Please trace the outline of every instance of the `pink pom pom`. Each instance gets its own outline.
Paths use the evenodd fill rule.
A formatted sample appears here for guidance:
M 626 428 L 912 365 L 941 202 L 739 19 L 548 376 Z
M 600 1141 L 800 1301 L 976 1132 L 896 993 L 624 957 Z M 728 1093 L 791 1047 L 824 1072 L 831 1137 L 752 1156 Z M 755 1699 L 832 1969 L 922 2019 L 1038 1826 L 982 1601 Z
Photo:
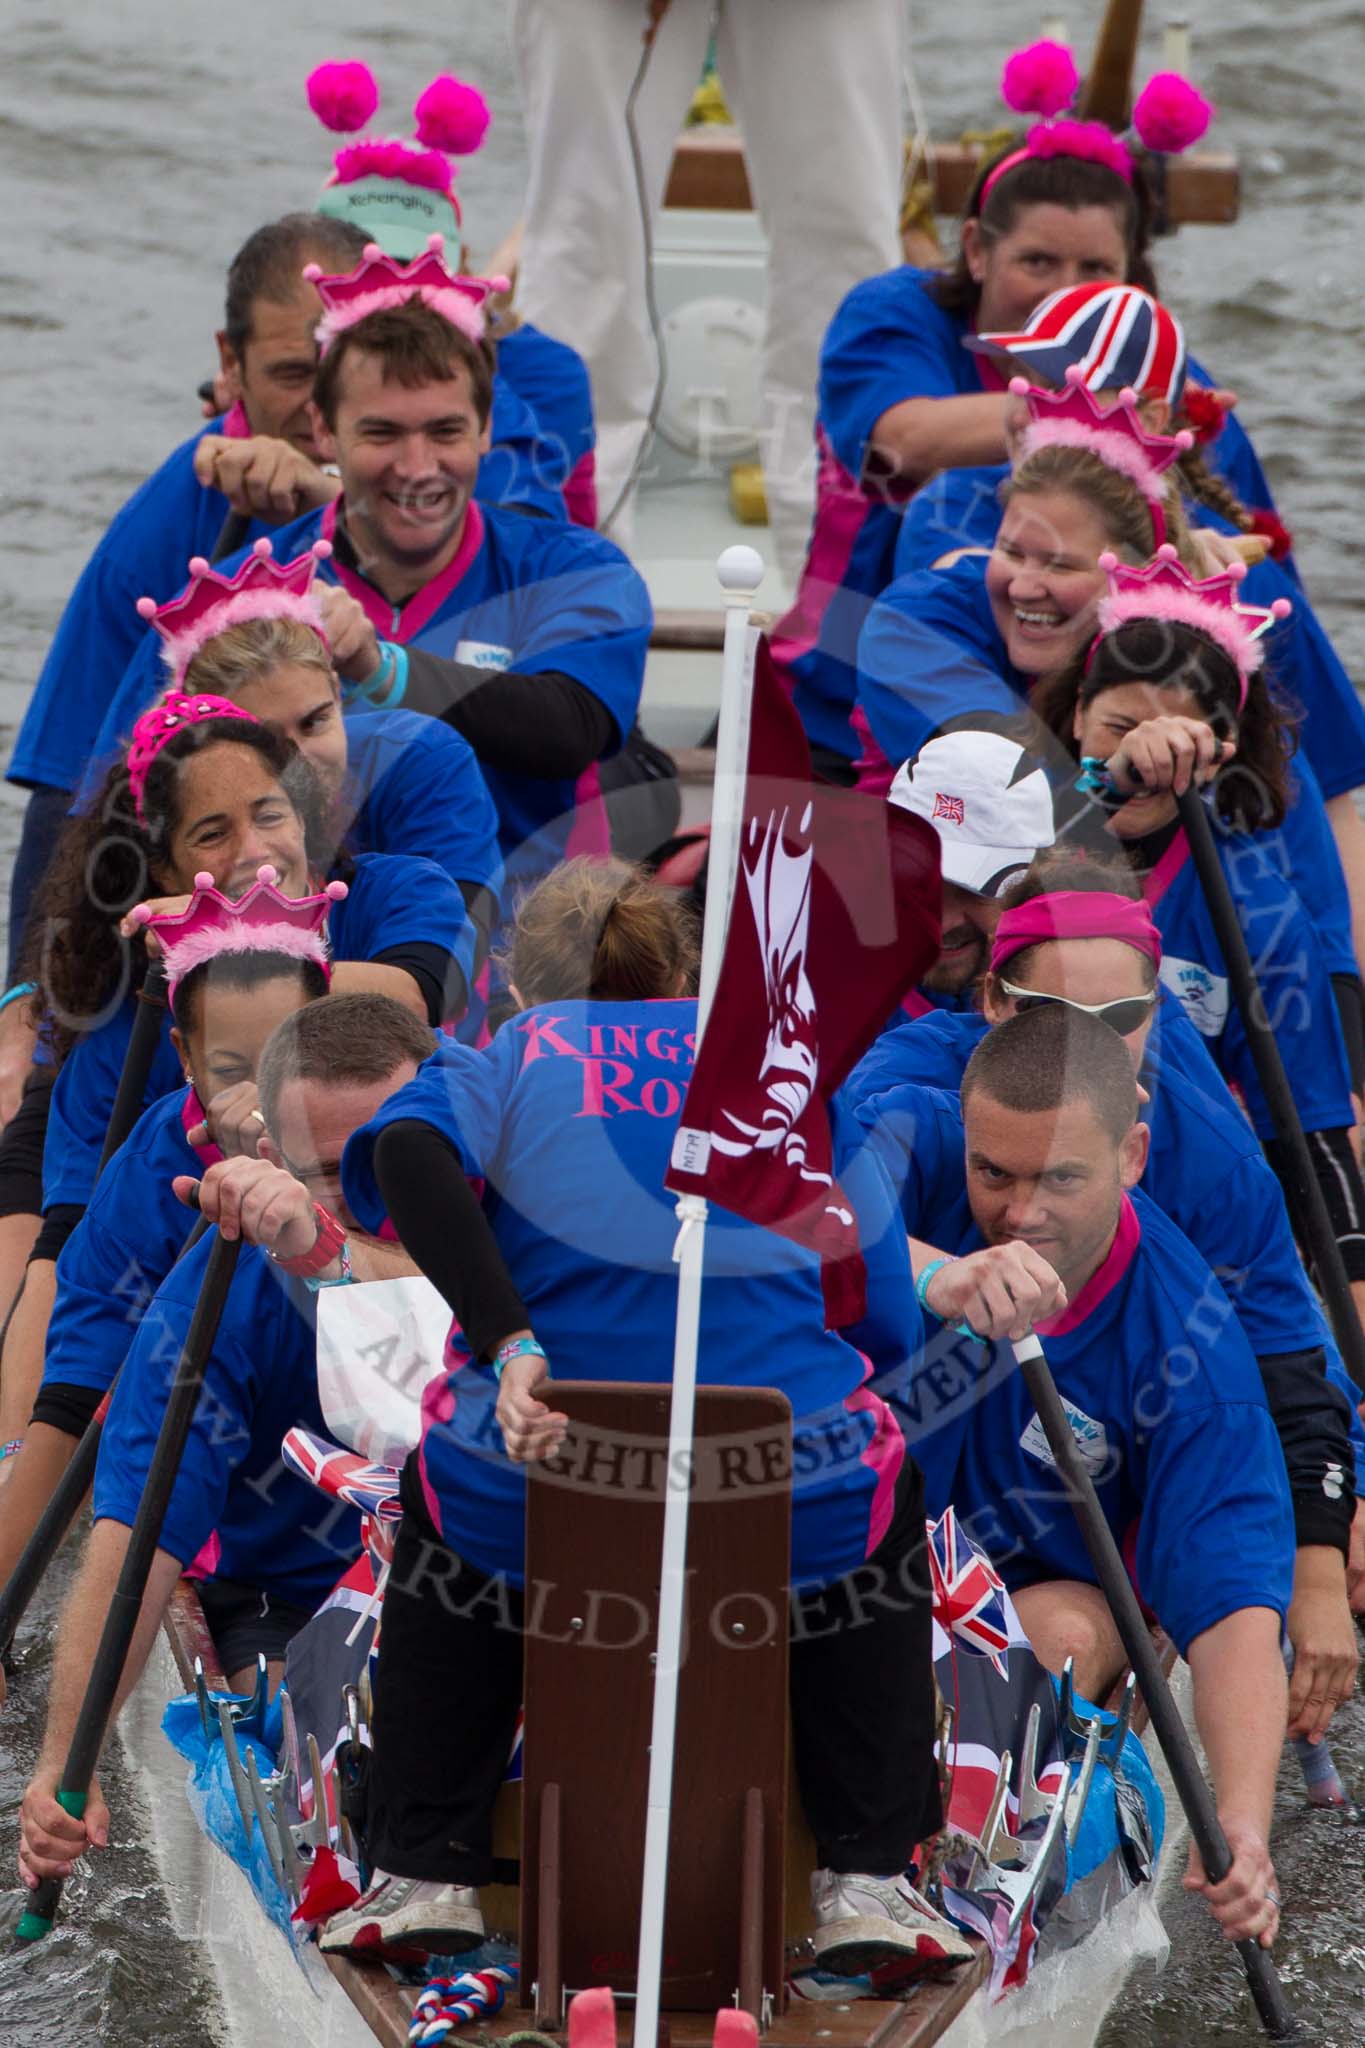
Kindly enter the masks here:
M 1081 386 L 1086 382 L 1086 370 L 1082 365 L 1073 363 L 1066 366 L 1064 374 L 1064 380 L 1067 386 L 1074 388 Z
M 135 926 L 142 927 L 147 925 L 155 914 L 147 903 L 138 903 L 130 913 L 130 920 Z
M 1108 575 L 1119 567 L 1119 558 L 1112 550 L 1105 550 L 1098 558 L 1097 567 Z
M 1174 545 L 1168 542 L 1157 549 L 1157 559 L 1162 562 L 1173 563 L 1179 560 L 1178 551 Z
M 1285 597 L 1279 597 L 1274 600 L 1270 608 L 1273 616 L 1276 620 L 1282 620 L 1290 616 L 1293 610 L 1292 601 Z
M 303 267 L 302 276 L 306 281 L 315 284 L 324 274 L 321 266 L 315 262 L 310 262 Z
M 211 871 L 203 870 L 195 873 L 193 880 L 195 890 L 206 890 L 215 886 L 214 877 Z
M 1239 584 L 1244 581 L 1248 573 L 1248 566 L 1245 560 L 1238 558 L 1229 563 L 1226 572 L 1233 582 Z
M 414 110 L 417 138 L 424 145 L 459 155 L 467 155 L 480 148 L 492 117 L 487 102 L 478 90 L 446 73 L 433 79 L 417 101 Z
M 149 596 L 142 596 L 136 602 L 136 609 L 140 617 L 146 620 L 152 620 L 157 610 L 156 600 Z
M 1042 39 L 1013 53 L 1006 61 L 1001 78 L 1001 95 L 1006 105 L 1017 113 L 1034 113 L 1049 119 L 1063 111 L 1075 101 L 1080 83 L 1079 74 L 1071 52 L 1065 45 L 1049 39 Z
M 328 560 L 334 552 L 332 543 L 325 539 L 319 539 L 312 544 L 310 552 L 316 561 L 320 562 Z
M 261 885 L 272 886 L 278 881 L 278 873 L 274 866 L 267 863 L 260 866 L 257 871 L 257 880 Z
M 1025 397 L 1032 388 L 1026 378 L 1021 375 L 1016 375 L 1009 380 L 1008 389 L 1011 394 L 1017 397 Z
M 1163 72 L 1153 76 L 1143 89 L 1134 107 L 1133 125 L 1144 146 L 1155 153 L 1179 154 L 1202 137 L 1209 127 L 1214 111 L 1213 105 L 1187 80 L 1176 72 Z
M 258 559 L 273 558 L 273 549 L 272 544 L 268 537 L 262 536 L 253 543 L 252 554 Z
M 363 128 L 376 112 L 379 104 L 379 90 L 373 74 L 367 65 L 358 60 L 323 63 L 311 73 L 306 84 L 307 98 L 312 111 L 323 125 L 334 132 L 351 133 Z
M 332 902 L 339 902 L 345 900 L 349 893 L 347 883 L 335 879 L 327 884 L 324 892 Z
M 1133 182 L 1133 162 L 1126 145 L 1101 122 L 1068 120 L 1037 126 L 1030 130 L 1027 140 L 1028 154 L 1038 158 L 1068 156 L 1097 163 L 1111 170 L 1127 184 Z
M 190 559 L 188 566 L 189 572 L 192 577 L 198 577 L 206 574 L 210 566 L 206 558 L 201 555 L 197 555 Z
M 1180 429 L 1174 437 L 1175 443 L 1182 453 L 1187 452 L 1195 445 L 1196 437 L 1190 429 Z

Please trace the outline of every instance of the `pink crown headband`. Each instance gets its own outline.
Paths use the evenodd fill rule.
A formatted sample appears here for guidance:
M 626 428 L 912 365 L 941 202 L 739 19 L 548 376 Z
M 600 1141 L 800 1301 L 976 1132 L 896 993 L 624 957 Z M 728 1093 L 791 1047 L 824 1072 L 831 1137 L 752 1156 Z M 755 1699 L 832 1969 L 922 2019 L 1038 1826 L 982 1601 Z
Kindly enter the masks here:
M 360 264 L 349 274 L 328 276 L 315 264 L 306 265 L 302 275 L 316 287 L 324 307 L 324 317 L 315 331 L 321 353 L 325 354 L 338 335 L 372 313 L 404 305 L 416 297 L 476 343 L 482 340 L 486 329 L 485 301 L 492 295 L 510 288 L 507 277 L 484 279 L 453 275 L 443 263 L 444 237 L 437 232 L 428 237 L 427 250 L 406 265 L 388 256 L 377 243 L 366 244 Z
M 147 777 L 156 758 L 175 734 L 186 727 L 218 718 L 241 719 L 255 726 L 258 721 L 230 700 L 205 693 L 192 696 L 172 689 L 135 722 L 126 760 L 130 788 L 138 820 L 145 826 L 144 796 Z
M 1087 385 L 1084 367 L 1074 364 L 1067 367 L 1065 388 L 1059 392 L 1031 386 L 1024 377 L 1012 378 L 1008 389 L 1026 402 L 1031 421 L 1022 438 L 1022 460 L 1046 446 L 1062 445 L 1085 448 L 1108 467 L 1128 476 L 1149 503 L 1156 546 L 1165 542 L 1165 474 L 1194 444 L 1194 435 L 1184 428 L 1172 437 L 1147 432 L 1139 418 L 1137 393 L 1125 386 L 1113 407 L 1103 407 Z
M 1146 903 L 1107 891 L 1072 891 L 1047 892 L 1003 913 L 998 923 L 992 947 L 991 972 L 998 975 L 1009 959 L 1034 944 L 1070 938 L 1115 938 L 1144 954 L 1158 967 L 1162 951 L 1159 934 Z
M 331 963 L 323 928 L 332 905 L 347 898 L 347 884 L 331 881 L 322 892 L 294 900 L 279 893 L 277 870 L 269 864 L 259 867 L 256 882 L 235 902 L 219 890 L 210 871 L 195 873 L 193 897 L 185 911 L 155 914 L 145 905 L 139 905 L 132 914 L 135 921 L 156 934 L 160 943 L 172 1002 L 178 985 L 192 969 L 224 955 L 263 951 L 317 964 L 330 979 Z
M 1239 712 L 1245 704 L 1250 678 L 1261 665 L 1265 654 L 1260 640 L 1272 625 L 1292 615 L 1292 601 L 1280 596 L 1268 607 L 1238 604 L 1235 596 L 1248 571 L 1245 562 L 1234 562 L 1216 575 L 1203 579 L 1192 578 L 1173 547 L 1166 543 L 1141 569 L 1130 568 L 1108 551 L 1099 558 L 1099 566 L 1107 573 L 1109 589 L 1098 608 L 1099 631 L 1087 657 L 1087 673 L 1102 640 L 1130 620 L 1165 620 L 1190 626 L 1214 641 L 1235 664 L 1240 677 Z
M 1135 175 L 1135 161 L 1125 142 L 1102 122 L 1059 118 L 1072 106 L 1081 86 L 1073 53 L 1061 43 L 1044 39 L 1012 54 L 1005 64 L 1000 89 L 1005 102 L 1014 112 L 1038 114 L 1041 118 L 1028 132 L 1023 145 L 1003 157 L 986 176 L 978 204 L 979 213 L 1000 179 L 1027 160 L 1066 156 L 1100 164 L 1131 186 Z M 1133 128 L 1142 146 L 1152 153 L 1180 154 L 1204 135 L 1215 112 L 1213 105 L 1177 72 L 1155 74 L 1140 93 L 1133 112 Z
M 136 610 L 161 635 L 163 659 L 178 684 L 196 654 L 214 638 L 232 626 L 255 618 L 292 617 L 311 629 L 330 653 L 321 612 L 312 591 L 317 566 L 332 554 L 331 542 L 319 540 L 305 553 L 284 564 L 275 564 L 271 542 L 262 536 L 230 579 L 216 574 L 202 555 L 190 559 L 190 582 L 175 598 L 160 606 L 149 596 L 138 598 Z
M 445 73 L 433 79 L 414 105 L 415 142 L 393 137 L 367 138 L 339 150 L 329 184 L 347 184 L 369 176 L 396 180 L 445 194 L 459 223 L 462 215 L 453 188 L 455 169 L 447 155 L 470 155 L 482 145 L 491 117 L 487 102 L 476 88 Z M 323 125 L 336 133 L 356 133 L 374 117 L 379 105 L 379 86 L 367 64 L 354 61 L 322 63 L 309 76 L 306 87 L 309 106 Z

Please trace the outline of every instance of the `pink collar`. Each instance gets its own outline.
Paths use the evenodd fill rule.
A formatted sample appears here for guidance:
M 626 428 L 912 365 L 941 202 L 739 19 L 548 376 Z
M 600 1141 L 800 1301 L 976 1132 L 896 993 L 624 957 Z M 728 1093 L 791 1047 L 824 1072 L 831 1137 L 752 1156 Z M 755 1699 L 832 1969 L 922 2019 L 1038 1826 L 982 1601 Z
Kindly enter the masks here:
M 197 1125 L 205 1121 L 205 1112 L 193 1086 L 186 1088 L 181 1115 L 181 1124 L 187 1140 L 189 1131 Z M 190 1146 L 203 1165 L 207 1166 L 221 1161 L 225 1156 L 215 1144 Z
M 229 410 L 221 422 L 219 433 L 226 438 L 249 438 L 253 434 L 242 403 L 239 399 Z
M 1059 1315 L 1036 1325 L 1037 1332 L 1044 1337 L 1061 1336 L 1071 1333 L 1091 1315 L 1127 1272 L 1141 1239 L 1141 1225 L 1136 1209 L 1126 1192 L 1122 1197 L 1118 1224 L 1109 1250 L 1104 1260 L 1078 1294 Z
M 451 596 L 473 564 L 484 540 L 485 524 L 480 506 L 472 498 L 468 504 L 461 541 L 450 563 L 398 610 L 372 584 L 334 557 L 331 566 L 344 588 L 360 602 L 379 636 L 405 644 L 414 638 Z M 343 499 L 336 499 L 324 509 L 320 537 L 333 541 Z
M 1147 876 L 1142 887 L 1142 897 L 1151 908 L 1159 903 L 1189 859 L 1189 847 L 1183 828 L 1176 833 L 1170 844 Z

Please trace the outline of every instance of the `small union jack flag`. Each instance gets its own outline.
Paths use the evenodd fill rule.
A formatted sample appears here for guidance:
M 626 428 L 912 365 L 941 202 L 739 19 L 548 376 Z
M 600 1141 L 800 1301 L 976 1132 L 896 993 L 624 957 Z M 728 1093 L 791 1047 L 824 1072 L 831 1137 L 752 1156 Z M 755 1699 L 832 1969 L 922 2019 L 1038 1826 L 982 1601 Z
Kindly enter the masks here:
M 288 1467 L 325 1494 L 358 1509 L 362 1513 L 397 1523 L 403 1511 L 398 1499 L 399 1471 L 393 1467 L 368 1461 L 358 1454 L 298 1426 L 287 1432 L 282 1443 L 282 1454 Z
M 969 1649 L 990 1658 L 1001 1677 L 1007 1677 L 1008 1623 L 1005 1610 L 1003 1582 L 989 1561 L 958 1528 L 952 1506 L 947 1507 L 938 1522 L 927 1524 L 933 1614 L 943 1628 Z
M 935 792 L 932 817 L 941 818 L 952 824 L 965 825 L 965 803 L 963 797 L 942 792 Z

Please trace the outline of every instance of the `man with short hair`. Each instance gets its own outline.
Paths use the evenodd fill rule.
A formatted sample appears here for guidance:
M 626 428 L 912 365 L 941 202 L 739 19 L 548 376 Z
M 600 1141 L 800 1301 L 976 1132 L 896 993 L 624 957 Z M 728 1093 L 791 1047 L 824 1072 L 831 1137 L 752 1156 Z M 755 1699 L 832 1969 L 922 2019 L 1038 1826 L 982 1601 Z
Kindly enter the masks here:
M 499 813 L 503 854 L 525 874 L 545 871 L 569 844 L 580 784 L 629 735 L 641 691 L 652 613 L 644 584 L 619 549 L 595 533 L 477 502 L 480 462 L 489 445 L 490 369 L 482 346 L 440 309 L 441 294 L 403 278 L 382 258 L 371 282 L 390 302 L 340 325 L 322 357 L 313 400 L 317 445 L 340 472 L 341 495 L 278 534 L 277 553 L 293 556 L 325 537 L 335 549 L 318 574 L 347 594 L 326 612 L 335 665 L 372 703 L 442 716 L 474 747 Z M 124 679 L 101 740 L 111 748 L 155 693 L 155 651 L 147 638 Z M 318 288 L 345 310 L 348 279 L 323 279 Z M 606 850 L 605 831 L 580 845 L 582 850 Z
M 165 1518 L 117 1699 L 122 1704 L 142 1669 L 174 1584 L 187 1565 L 208 1555 L 213 1561 L 200 1595 L 230 1687 L 249 1686 L 258 1653 L 266 1654 L 276 1684 L 286 1643 L 330 1590 L 359 1547 L 358 1518 L 319 1514 L 317 1494 L 281 1464 L 280 1443 L 289 1428 L 325 1429 L 317 1392 L 313 1297 L 317 1288 L 415 1272 L 404 1250 L 360 1231 L 340 1192 L 340 1162 L 346 1139 L 411 1078 L 434 1048 L 433 1034 L 402 1005 L 379 995 L 322 996 L 285 1019 L 266 1045 L 257 1075 L 266 1130 L 258 1158 L 234 1157 L 210 1166 L 199 1184 L 198 1207 L 224 1234 L 244 1241 Z M 128 1352 L 104 1429 L 94 1486 L 92 1538 L 60 1621 L 43 1751 L 23 1801 L 19 1866 L 26 1882 L 69 1874 L 75 1856 L 108 1839 L 108 1812 L 96 1787 L 80 1820 L 64 1813 L 54 1796 L 146 1479 L 178 1356 L 195 1308 L 213 1243 L 210 1237 L 184 1256 L 159 1289 Z M 195 1183 L 183 1175 L 173 1185 L 187 1201 Z
M 1196 1715 L 1235 1864 L 1223 1883 L 1210 1887 L 1194 1860 L 1190 1869 L 1228 1936 L 1271 1938 L 1279 1917 L 1267 1837 L 1287 1701 L 1279 1641 L 1293 1581 L 1294 1529 L 1286 1474 L 1254 1358 L 1225 1292 L 1189 1242 L 1137 1188 L 1148 1152 L 1132 1059 L 1121 1037 L 1100 1019 L 1051 1003 L 1011 1018 L 984 1036 L 964 1073 L 961 1102 L 932 1089 L 912 1131 L 899 1131 L 906 1180 L 901 1205 L 912 1235 L 942 1247 L 947 1257 L 920 1269 L 916 1290 L 933 1315 L 966 1333 L 956 1346 L 932 1345 L 911 1393 L 914 1454 L 924 1469 L 929 1513 L 952 1504 L 1003 1574 L 1037 1654 L 1055 1671 L 1071 1655 L 1080 1692 L 1102 1701 L 1123 1669 L 1124 1655 L 1066 1492 L 1008 1344 L 1037 1329 L 1116 1543 L 1133 1545 L 1136 1582 L 1193 1671 Z M 968 1218 L 961 1214 L 964 1153 Z

